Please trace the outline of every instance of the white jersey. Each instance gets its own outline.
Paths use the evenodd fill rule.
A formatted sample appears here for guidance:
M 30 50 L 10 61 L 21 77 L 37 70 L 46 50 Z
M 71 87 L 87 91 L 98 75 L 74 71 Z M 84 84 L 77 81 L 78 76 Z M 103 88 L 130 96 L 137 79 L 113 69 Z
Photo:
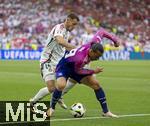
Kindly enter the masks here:
M 54 26 L 50 33 L 49 32 L 48 38 L 46 42 L 46 44 L 41 54 L 40 64 L 41 62 L 41 64 L 47 62 L 48 62 L 51 68 L 51 69 L 55 69 L 55 68 L 59 61 L 64 55 L 65 51 L 65 47 L 64 47 L 59 44 L 58 43 L 55 39 L 55 36 L 61 36 L 67 41 L 68 41 L 69 35 L 69 31 L 65 30 L 67 29 L 65 28 L 63 23 L 61 24 L 57 24 L 59 25 Z

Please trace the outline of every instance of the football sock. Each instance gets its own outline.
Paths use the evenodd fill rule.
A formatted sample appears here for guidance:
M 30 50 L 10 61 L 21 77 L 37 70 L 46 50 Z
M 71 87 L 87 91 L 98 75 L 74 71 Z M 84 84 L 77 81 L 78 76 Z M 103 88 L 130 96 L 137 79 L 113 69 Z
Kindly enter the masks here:
M 70 89 L 74 87 L 76 83 L 74 83 L 69 80 L 68 79 L 66 86 L 63 91 L 62 94 L 63 95 L 67 93 Z
M 60 91 L 57 89 L 55 89 L 52 96 L 50 104 L 50 107 L 53 109 L 55 109 L 55 107 L 58 101 L 61 97 L 62 91 Z
M 97 89 L 99 90 L 95 90 L 94 89 L 95 93 L 97 99 L 100 103 L 104 113 L 108 112 L 108 109 L 106 99 L 105 94 L 102 88 Z
M 37 94 L 32 98 L 32 101 L 35 103 L 40 100 L 44 97 L 49 94 L 49 91 L 47 87 L 43 87 L 45 88 L 41 88 Z

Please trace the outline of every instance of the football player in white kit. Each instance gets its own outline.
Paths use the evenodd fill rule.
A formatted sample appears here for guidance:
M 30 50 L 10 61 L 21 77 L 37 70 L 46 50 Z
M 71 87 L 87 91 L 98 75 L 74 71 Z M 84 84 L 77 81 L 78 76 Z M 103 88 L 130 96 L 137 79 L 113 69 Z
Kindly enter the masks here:
M 68 43 L 69 33 L 70 32 L 78 25 L 79 21 L 79 19 L 77 15 L 73 13 L 72 13 L 70 14 L 69 14 L 63 23 L 55 25 L 49 34 L 48 37 L 46 44 L 41 54 L 40 64 L 41 72 L 42 77 L 45 82 L 47 86 L 48 87 L 41 88 L 37 94 L 34 97 L 30 99 L 31 110 L 34 112 L 35 112 L 34 107 L 37 101 L 41 100 L 42 98 L 50 93 L 52 93 L 55 88 L 55 70 L 56 66 L 61 58 L 64 56 L 65 50 L 70 50 L 76 47 Z M 67 106 L 63 103 L 63 101 L 61 98 L 58 103 L 60 103 L 61 107 L 65 108 L 66 110 Z M 70 81 L 69 83 L 73 83 L 73 80 L 72 82 Z

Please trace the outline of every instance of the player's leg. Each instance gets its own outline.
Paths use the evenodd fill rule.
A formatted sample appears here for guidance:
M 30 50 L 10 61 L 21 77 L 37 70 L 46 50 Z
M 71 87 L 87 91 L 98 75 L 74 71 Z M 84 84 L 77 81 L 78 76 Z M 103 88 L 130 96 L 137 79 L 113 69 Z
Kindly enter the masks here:
M 62 108 L 67 109 L 67 107 L 65 103 L 64 102 L 63 97 L 67 92 L 68 94 L 68 91 L 72 89 L 76 84 L 77 82 L 70 78 L 70 79 L 67 80 L 67 82 L 66 86 L 63 91 L 62 93 L 62 97 L 58 100 L 58 103 Z
M 46 87 L 40 89 L 36 95 L 32 98 L 32 102 L 35 103 L 43 98 L 50 93 L 53 92 L 53 91 L 55 87 L 54 83 L 56 82 L 54 82 L 55 78 L 55 73 L 53 71 L 49 71 L 51 70 L 49 63 L 43 63 L 45 64 L 41 64 L 41 73 L 42 77 L 46 84 Z
M 49 71 L 43 70 L 42 73 L 43 71 L 42 75 L 43 73 L 43 78 L 46 84 L 46 87 L 40 89 L 34 97 L 30 99 L 30 103 L 31 109 L 32 112 L 36 113 L 36 103 L 40 100 L 44 98 L 46 96 L 54 91 L 55 87 L 55 80 L 54 82 L 55 78 L 55 74 L 52 72 L 50 73 Z
M 99 101 L 102 107 L 104 113 L 108 112 L 108 107 L 107 106 L 105 94 L 103 90 L 100 86 L 98 81 L 92 76 L 86 76 L 88 77 L 84 77 L 81 81 L 83 84 L 88 86 L 94 90 L 97 100 Z
M 68 91 L 74 87 L 77 83 L 76 81 L 70 78 L 67 80 L 67 82 L 66 87 L 64 89 L 62 93 L 62 96 L 67 93 L 68 93 Z
M 100 102 L 103 112 L 103 115 L 109 117 L 118 117 L 116 115 L 112 114 L 109 110 L 107 105 L 105 93 L 101 86 L 100 85 L 98 81 L 99 80 L 96 80 L 94 76 L 86 76 L 88 77 L 84 77 L 81 81 L 81 83 L 82 83 L 87 86 L 88 86 L 94 90 L 97 100 Z
M 41 99 L 45 96 L 49 94 L 49 91 L 47 87 L 43 87 L 45 88 L 41 88 L 38 92 L 34 97 L 29 100 L 34 103 L 35 103 Z
M 58 79 L 57 77 L 56 86 L 56 87 L 54 91 L 51 99 L 50 108 L 47 112 L 47 115 L 50 116 L 52 115 L 55 109 L 55 107 L 59 99 L 61 98 L 62 92 L 63 91 L 65 87 L 67 82 L 66 80 L 67 79 L 63 77 L 59 77 Z
M 36 105 L 37 102 L 42 99 L 49 94 L 50 94 L 50 91 L 51 93 L 54 89 L 54 81 L 50 80 L 46 82 L 47 86 L 48 87 L 41 88 L 35 96 L 31 99 L 30 100 L 30 104 L 31 110 L 34 114 L 35 113 L 37 112 Z
M 50 93 L 52 93 L 55 88 L 54 84 L 54 80 L 48 80 L 46 83 L 47 86 L 43 88 L 41 88 L 35 96 L 31 99 L 33 103 L 34 102 L 35 103 L 40 100 L 46 96 Z

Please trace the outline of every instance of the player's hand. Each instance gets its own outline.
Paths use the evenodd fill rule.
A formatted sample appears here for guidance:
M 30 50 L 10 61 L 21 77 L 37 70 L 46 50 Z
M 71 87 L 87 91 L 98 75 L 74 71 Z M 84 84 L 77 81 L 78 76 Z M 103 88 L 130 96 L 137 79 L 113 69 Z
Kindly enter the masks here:
M 99 68 L 99 67 L 95 69 L 94 72 L 96 74 L 101 73 L 99 72 L 103 72 L 103 68 Z
M 119 42 L 115 42 L 114 45 L 115 47 L 119 47 Z

